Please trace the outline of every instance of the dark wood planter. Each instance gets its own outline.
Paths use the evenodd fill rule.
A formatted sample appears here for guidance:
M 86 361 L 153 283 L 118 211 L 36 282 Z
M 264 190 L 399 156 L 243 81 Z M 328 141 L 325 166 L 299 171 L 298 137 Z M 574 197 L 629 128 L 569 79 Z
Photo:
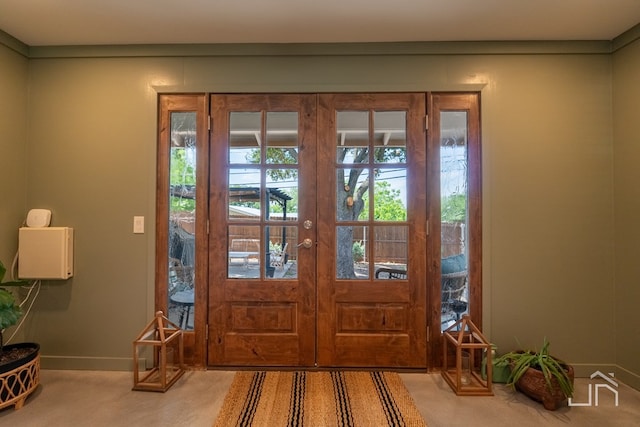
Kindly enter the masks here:
M 0 409 L 14 405 L 16 410 L 22 407 L 27 396 L 33 392 L 39 384 L 40 362 L 40 346 L 36 343 L 20 343 L 4 346 L 3 351 L 9 351 L 12 349 L 32 349 L 34 350 L 20 358 L 5 364 L 0 365 Z
M 552 389 L 550 390 L 545 380 L 543 373 L 537 369 L 529 368 L 516 383 L 516 389 L 534 400 L 542 403 L 545 409 L 550 410 L 557 410 L 567 398 L 560 388 L 557 380 L 552 377 Z M 564 365 L 572 385 L 574 381 L 574 369 L 569 365 Z

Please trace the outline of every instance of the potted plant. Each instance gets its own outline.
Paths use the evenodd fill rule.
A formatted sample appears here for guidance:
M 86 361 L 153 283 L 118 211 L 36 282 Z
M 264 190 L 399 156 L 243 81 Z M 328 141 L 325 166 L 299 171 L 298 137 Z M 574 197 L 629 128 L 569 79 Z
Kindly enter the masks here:
M 513 387 L 533 399 L 542 403 L 546 410 L 555 410 L 569 397 L 573 396 L 574 370 L 571 366 L 561 360 L 549 355 L 549 342 L 545 339 L 541 351 L 516 351 L 507 353 L 497 358 L 496 363 L 508 363 L 511 371 L 506 384 Z
M 35 343 L 21 343 L 5 345 L 3 334 L 5 328 L 16 324 L 22 315 L 22 310 L 16 302 L 14 294 L 5 287 L 28 285 L 26 281 L 13 281 L 3 282 L 6 271 L 4 264 L 0 260 L 0 409 L 14 404 L 16 409 L 21 408 L 26 398 L 39 384 L 39 345 Z

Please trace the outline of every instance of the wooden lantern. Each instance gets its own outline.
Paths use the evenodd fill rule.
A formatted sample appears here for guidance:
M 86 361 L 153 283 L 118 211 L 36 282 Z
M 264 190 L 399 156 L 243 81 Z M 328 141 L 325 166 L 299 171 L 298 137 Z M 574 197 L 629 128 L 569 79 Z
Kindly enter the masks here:
M 491 345 L 481 332 L 465 314 L 461 319 L 444 331 L 443 358 L 443 364 L 442 373 L 443 377 L 457 395 L 476 396 L 492 396 L 492 362 Z M 486 356 L 486 375 L 483 379 L 480 368 L 483 356 Z M 450 366 L 449 357 L 455 354 L 455 365 Z
M 184 374 L 184 354 L 183 333 L 182 329 L 165 317 L 161 311 L 157 311 L 153 320 L 143 330 L 133 343 L 134 383 L 133 390 L 165 392 L 169 388 Z M 151 351 L 153 355 L 153 367 L 140 374 L 140 356 L 142 351 Z

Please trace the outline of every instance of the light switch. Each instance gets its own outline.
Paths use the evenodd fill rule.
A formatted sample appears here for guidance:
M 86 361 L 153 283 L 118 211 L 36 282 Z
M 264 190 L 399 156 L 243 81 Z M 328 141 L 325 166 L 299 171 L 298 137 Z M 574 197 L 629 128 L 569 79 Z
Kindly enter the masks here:
M 133 233 L 138 234 L 143 234 L 144 232 L 144 216 L 134 216 L 133 223 Z

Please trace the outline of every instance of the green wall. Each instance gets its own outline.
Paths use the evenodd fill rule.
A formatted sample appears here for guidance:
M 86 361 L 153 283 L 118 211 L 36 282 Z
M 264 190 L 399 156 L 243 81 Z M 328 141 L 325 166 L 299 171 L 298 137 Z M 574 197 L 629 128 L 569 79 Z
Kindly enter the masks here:
M 640 122 L 640 40 L 614 53 L 613 59 L 613 100 L 614 170 L 615 251 L 615 313 L 616 359 L 619 369 L 618 377 L 633 384 L 640 389 L 640 322 L 637 311 L 640 307 L 640 265 L 638 261 L 640 234 L 640 190 L 638 184 L 640 180 L 640 134 L 637 127 Z
M 613 55 L 600 43 L 367 45 L 359 51 L 351 46 L 217 46 L 208 50 L 189 47 L 30 49 L 26 101 L 17 93 L 16 98 L 28 107 L 27 147 L 28 162 L 21 151 L 10 154 L 26 169 L 27 185 L 19 189 L 21 216 L 30 208 L 51 208 L 54 225 L 75 227 L 75 276 L 67 282 L 46 282 L 25 327 L 26 338 L 41 343 L 44 368 L 130 369 L 132 341 L 153 314 L 153 239 L 157 97 L 158 92 L 277 92 L 481 90 L 483 150 L 484 330 L 503 352 L 521 345 L 540 347 L 545 336 L 552 342 L 552 352 L 576 365 L 579 374 L 623 366 L 621 379 L 639 384 L 639 361 L 623 357 L 620 352 L 640 353 L 638 334 L 626 340 L 620 322 L 633 321 L 633 308 L 638 306 L 638 291 L 631 288 L 640 273 L 615 257 L 616 209 L 623 208 L 631 218 L 638 201 L 628 202 L 614 190 L 614 183 L 632 187 L 634 171 L 631 161 L 625 171 L 614 167 L 614 159 L 624 148 L 613 150 L 619 136 L 633 134 L 629 124 L 618 123 L 618 108 L 629 115 L 634 95 L 614 99 L 638 73 L 638 40 Z M 146 216 L 147 234 L 132 234 L 133 215 Z M 15 222 L 1 221 L 0 233 L 14 234 Z M 624 271 L 627 275 L 627 292 L 615 279 Z M 0 45 L 0 55 L 15 55 Z M 3 124 L 0 135 L 4 147 L 6 131 Z M 22 64 L 24 59 L 14 58 L 11 63 Z M 627 147 L 637 156 L 639 148 Z M 8 84 L 1 73 L 0 85 Z
M 24 219 L 27 195 L 27 116 L 28 60 L 21 54 L 2 45 L 0 40 L 0 173 L 2 178 L 0 184 L 2 197 L 0 203 L 0 258 L 7 268 L 11 267 L 17 248 L 17 241 L 18 229 Z

